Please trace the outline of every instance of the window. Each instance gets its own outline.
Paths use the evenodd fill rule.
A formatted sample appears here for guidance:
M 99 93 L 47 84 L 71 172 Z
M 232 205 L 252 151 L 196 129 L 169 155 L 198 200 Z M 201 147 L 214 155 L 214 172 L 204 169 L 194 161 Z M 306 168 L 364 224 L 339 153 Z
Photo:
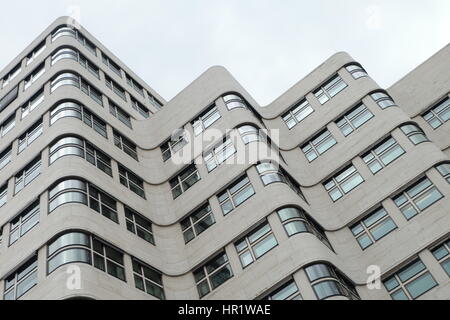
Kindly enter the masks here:
M 370 214 L 350 228 L 353 234 L 357 240 L 359 244 L 363 250 L 369 247 L 377 241 L 381 239 L 385 236 L 390 233 L 397 228 L 396 224 L 388 214 L 384 208 L 379 208 Z
M 87 95 L 91 97 L 95 102 L 103 106 L 102 94 L 98 90 L 87 83 L 84 79 L 77 75 L 73 73 L 66 72 L 58 75 L 57 77 L 52 80 L 51 85 L 51 94 L 57 89 L 62 86 L 69 85 L 74 86 L 78 88 Z
M 306 200 L 300 188 L 299 184 L 290 177 L 284 169 L 279 166 L 275 165 L 272 163 L 261 163 L 256 167 L 264 185 L 267 186 L 273 183 L 281 182 L 286 184 L 306 202 Z
M 133 192 L 145 199 L 144 181 L 136 175 L 121 165 L 119 164 L 120 183 L 131 190 Z
M 172 191 L 173 199 L 175 199 L 185 192 L 198 182 L 201 178 L 197 170 L 196 166 L 193 164 L 181 172 L 178 176 L 170 180 L 170 186 Z
M 127 74 L 126 75 L 126 80 L 128 84 L 129 85 L 137 92 L 143 97 L 144 97 L 144 88 L 139 84 L 132 78 Z
M 86 141 L 77 137 L 69 136 L 60 139 L 52 144 L 50 147 L 50 164 L 52 164 L 59 159 L 65 156 L 76 156 L 81 157 L 107 174 L 112 177 L 111 158 L 103 153 L 97 150 L 93 145 Z
M 40 156 L 36 158 L 23 169 L 20 173 L 15 176 L 15 194 L 17 194 L 18 193 L 28 185 L 36 178 L 40 175 L 42 167 L 41 159 Z
M 234 183 L 225 190 L 217 195 L 223 214 L 226 215 L 233 211 L 236 208 L 246 201 L 255 194 L 254 188 L 246 174 L 245 176 L 241 177 L 238 181 Z
M 421 212 L 425 210 L 433 204 L 443 198 L 443 196 L 437 188 L 433 184 L 428 178 L 424 178 L 410 187 L 401 194 L 392 199 L 403 214 L 408 221 Z
M 138 161 L 137 148 L 137 146 L 129 140 L 123 136 L 115 130 L 113 131 L 114 139 L 114 145 L 123 151 L 131 157 L 137 161 Z
M 52 56 L 52 60 L 51 62 L 53 66 L 56 62 L 57 62 L 63 59 L 71 59 L 80 63 L 80 65 L 84 67 L 86 69 L 97 78 L 100 79 L 100 77 L 99 68 L 89 60 L 83 55 L 76 50 L 71 48 L 62 48 L 55 52 Z
M 424 142 L 428 142 L 430 141 L 422 130 L 417 126 L 413 124 L 409 124 L 401 127 L 401 129 L 403 132 L 409 139 L 414 145 L 417 145 Z
M 217 146 L 212 149 L 211 151 L 204 154 L 204 160 L 206 164 L 209 173 L 215 169 L 229 158 L 236 153 L 236 149 L 231 139 L 227 137 L 224 142 Z
M 228 94 L 223 97 L 223 99 L 228 110 L 231 110 L 229 111 L 239 108 L 248 109 L 247 104 L 243 98 L 236 94 Z
M 437 260 L 450 278 L 450 240 L 447 240 L 446 242 L 432 250 L 432 253 Z
M 83 123 L 94 129 L 98 133 L 107 139 L 107 134 L 106 123 L 95 115 L 85 107 L 75 102 L 63 102 L 51 110 L 50 117 L 50 124 L 52 125 L 60 119 L 67 117 L 72 117 L 77 118 L 83 121 Z
M 23 151 L 30 145 L 39 137 L 42 135 L 43 131 L 43 121 L 42 119 L 38 121 L 28 129 L 28 131 L 23 134 L 23 135 L 19 137 L 18 148 L 18 152 L 19 154 Z
M 26 262 L 19 268 L 9 276 L 5 280 L 4 294 L 3 299 L 6 300 L 18 300 L 29 291 L 37 284 L 38 280 L 38 274 L 37 270 L 38 268 L 37 255 L 35 255 Z
M 12 150 L 12 145 L 9 146 L 9 147 L 0 153 L 0 170 L 2 170 L 7 165 L 11 162 Z
M 385 287 L 391 296 L 393 300 L 414 300 L 438 285 L 431 274 L 427 269 L 420 259 L 418 259 L 410 264 L 387 279 L 383 281 Z
M 334 267 L 326 264 L 315 264 L 306 268 L 305 270 L 316 295 L 319 300 L 323 300 L 335 296 L 345 296 L 352 300 L 358 300 L 359 297 L 353 284 Z
M 122 78 L 121 69 L 118 65 L 107 56 L 103 53 L 102 54 L 102 59 L 103 63 L 109 67 L 113 72 L 121 78 Z
M 266 296 L 263 300 L 302 300 L 302 297 L 300 293 L 297 285 L 293 279 L 282 285 L 282 286 L 274 291 L 270 294 Z
M 25 78 L 24 83 L 24 90 L 26 90 L 35 82 L 45 73 L 45 64 L 43 63 L 33 71 L 29 76 Z
M 133 210 L 125 206 L 125 211 L 127 230 L 131 232 L 139 237 L 144 240 L 154 245 L 155 243 L 153 234 L 152 229 L 152 223 L 147 219 Z
M 321 241 L 331 249 L 332 249 L 331 245 L 326 237 L 324 229 L 308 216 L 305 211 L 297 208 L 291 207 L 287 207 L 277 211 L 279 217 L 283 225 L 283 226 L 289 237 L 299 234 L 304 233 L 309 233 L 313 234 Z
M 30 100 L 25 103 L 21 108 L 21 119 L 25 118 L 35 109 L 44 101 L 44 93 L 43 89 L 41 89 L 35 94 L 30 98 Z
M 343 195 L 347 194 L 358 186 L 364 182 L 364 180 L 356 169 L 352 164 L 351 166 L 347 168 L 328 181 L 324 183 L 324 186 L 333 201 L 336 201 L 343 197 Z
M 18 86 L 17 86 L 13 89 L 7 94 L 2 98 L 0 100 L 0 112 L 4 110 L 17 98 L 18 94 Z
M 355 80 L 356 80 L 363 77 L 367 77 L 368 75 L 366 71 L 359 65 L 355 64 L 351 64 L 346 67 L 346 69 L 352 76 Z
M 322 105 L 324 104 L 339 93 L 347 87 L 347 85 L 344 81 L 339 75 L 335 75 L 332 79 L 328 81 L 315 91 L 314 90 L 314 94 L 319 101 Z
M 335 145 L 337 144 L 337 142 L 329 130 L 325 130 L 310 141 L 301 147 L 302 150 L 309 162 L 313 161 L 323 154 Z
M 307 117 L 314 112 L 314 110 L 306 99 L 300 102 L 300 103 L 296 105 L 288 112 L 282 117 L 288 128 L 291 129 Z
M 115 93 L 122 99 L 125 101 L 127 101 L 125 90 L 114 81 L 110 78 L 107 76 L 106 75 L 105 80 L 106 86 L 112 90 Z
M 174 136 L 171 138 L 175 140 L 170 140 L 165 143 L 160 147 L 162 152 L 163 160 L 164 162 L 168 160 L 172 157 L 172 155 L 181 150 L 184 146 L 188 144 L 188 142 L 183 131 L 183 134 L 181 134 L 177 137 Z
M 433 129 L 437 129 L 438 128 L 450 119 L 450 98 L 447 97 L 447 98 L 439 103 L 435 106 L 429 111 L 423 115 L 423 117 L 430 125 Z
M 381 109 L 387 109 L 385 108 L 396 106 L 396 104 L 392 98 L 386 92 L 382 91 L 378 91 L 378 92 L 373 93 L 370 95 L 372 99 L 376 102 Z
M 9 118 L 4 121 L 0 126 L 1 135 L 2 137 L 4 136 L 12 130 L 15 126 L 15 114 L 12 114 Z
M 83 263 L 95 266 L 95 268 L 107 273 L 112 276 L 125 282 L 125 273 L 123 253 L 95 237 L 81 232 L 71 232 L 60 236 L 48 245 L 48 251 L 47 264 L 48 274 L 50 274 L 60 267 L 67 264 L 74 263 Z
M 278 245 L 278 243 L 268 222 L 266 222 L 261 226 L 259 227 L 244 238 L 239 241 L 235 243 L 235 247 L 240 259 L 243 268 L 245 268 L 264 255 Z
M 153 95 L 149 94 L 148 93 L 149 101 L 157 110 L 158 110 L 162 109 L 163 105 L 163 104 L 156 99 Z
M 238 130 L 244 143 L 247 144 L 257 141 L 264 141 L 264 139 L 260 133 L 258 128 L 255 127 L 251 125 L 246 125 L 239 127 Z
M 133 259 L 133 267 L 134 279 L 136 288 L 145 292 L 161 300 L 165 300 L 165 297 L 162 280 L 162 274 L 158 271 L 151 267 L 144 264 Z
M 78 30 L 73 27 L 69 26 L 60 26 L 53 32 L 52 37 L 52 42 L 63 36 L 68 36 L 72 37 L 76 39 L 87 49 L 94 55 L 96 56 L 97 54 L 95 45 L 83 36 Z
M 196 120 L 192 122 L 192 125 L 194 129 L 194 134 L 197 136 L 207 129 L 209 127 L 214 123 L 221 118 L 221 116 L 219 112 L 217 107 L 214 105 L 213 106 L 209 108 Z
M 437 166 L 437 169 L 446 180 L 449 184 L 450 182 L 450 163 L 447 163 Z M 1 167 L 1 165 L 0 165 L 0 169 Z M 1 164 L 1 161 L 0 159 L 0 161 Z M 1 160 L 1 156 L 0 157 Z
M 360 127 L 375 116 L 372 113 L 364 104 L 360 104 L 360 105 L 353 109 L 337 121 L 336 123 L 339 128 L 344 136 L 347 136 Z
M 26 64 L 27 66 L 33 62 L 41 53 L 45 51 L 46 47 L 46 43 L 44 39 L 28 56 L 27 55 L 27 60 Z
M 21 63 L 20 63 L 10 71 L 3 79 L 2 88 L 5 88 L 8 84 L 12 82 L 12 80 L 18 76 L 21 72 L 22 71 L 21 67 Z
M 370 151 L 362 155 L 362 159 L 367 165 L 373 174 L 375 174 L 380 171 L 405 153 L 405 152 L 395 139 L 390 137 L 385 140 L 376 146 Z
M 89 207 L 93 210 L 101 214 L 105 217 L 117 223 L 118 223 L 117 206 L 116 200 L 89 183 L 78 179 L 69 179 L 60 182 L 49 190 L 49 213 L 53 212 L 56 208 L 68 203 L 76 203 L 83 204 Z
M 39 223 L 40 207 L 39 199 L 38 199 L 21 213 L 21 214 L 11 221 L 10 226 L 10 231 L 9 244 L 10 246 L 16 242 Z
M 233 273 L 226 253 L 222 252 L 217 256 L 201 267 L 194 271 L 194 276 L 200 298 L 204 297 L 206 295 L 224 283 L 229 279 L 233 277 Z
M 8 185 L 6 184 L 0 187 L 0 207 L 4 206 L 6 204 L 7 200 L 7 195 Z
M 216 223 L 210 204 L 205 204 L 199 209 L 198 209 L 193 213 L 188 216 L 188 217 L 181 221 L 181 226 L 183 233 L 184 239 L 186 244 L 202 233 L 210 227 Z
M 137 111 L 140 115 L 147 119 L 148 118 L 150 117 L 150 111 L 143 105 L 135 99 L 136 98 L 131 97 L 131 105 L 133 109 Z
M 131 118 L 129 114 L 124 111 L 114 103 L 110 100 L 109 103 L 110 113 L 119 120 L 131 129 L 132 129 Z

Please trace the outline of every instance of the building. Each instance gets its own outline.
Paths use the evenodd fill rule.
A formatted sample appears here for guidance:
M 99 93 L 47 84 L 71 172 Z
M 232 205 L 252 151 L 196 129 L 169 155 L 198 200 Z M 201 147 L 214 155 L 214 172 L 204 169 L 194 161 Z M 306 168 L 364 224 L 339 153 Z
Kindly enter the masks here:
M 262 108 L 223 67 L 212 67 L 170 101 L 165 101 L 82 27 L 70 28 L 64 16 L 47 28 L 39 37 L 0 73 L 0 235 L 0 298 L 9 299 L 275 299 L 450 299 L 450 95 L 450 44 L 385 91 L 347 54 L 338 52 L 268 106 Z M 223 162 L 242 150 L 269 140 L 274 132 L 279 132 L 280 165 L 259 160 L 232 166 Z M 218 129 L 224 134 L 190 156 L 188 164 L 170 161 L 186 148 L 185 139 L 171 140 L 173 131 L 182 127 L 194 137 L 208 128 Z M 381 277 L 380 288 L 365 285 L 379 271 Z M 236 134 L 243 139 L 228 140 L 227 129 Z M 257 128 L 268 129 L 268 137 L 258 132 Z

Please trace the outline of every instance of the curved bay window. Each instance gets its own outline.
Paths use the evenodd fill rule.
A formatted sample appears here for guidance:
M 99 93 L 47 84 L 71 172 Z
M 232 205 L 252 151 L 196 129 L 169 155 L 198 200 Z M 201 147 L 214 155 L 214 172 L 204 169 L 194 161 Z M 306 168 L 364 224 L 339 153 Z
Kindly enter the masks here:
M 264 141 L 264 139 L 260 132 L 258 128 L 252 125 L 244 125 L 240 127 L 239 126 L 238 130 L 244 143 L 247 144 L 257 141 Z
M 279 217 L 288 236 L 291 237 L 297 234 L 304 233 L 309 233 L 313 234 L 321 241 L 331 249 L 333 249 L 326 235 L 324 229 L 308 216 L 305 211 L 294 207 L 287 207 L 277 211 Z
M 239 108 L 248 109 L 247 105 L 244 99 L 239 96 L 239 95 L 231 93 L 224 96 L 223 95 L 223 99 L 228 110 L 231 110 L 229 111 Z
M 102 106 L 103 106 L 102 93 L 95 88 L 87 82 L 80 76 L 72 72 L 63 72 L 56 76 L 51 82 L 50 88 L 50 92 L 53 93 L 57 89 L 63 86 L 69 85 L 75 87 L 79 89 L 84 93 L 92 98 L 96 102 Z
M 51 64 L 53 65 L 59 61 L 64 59 L 68 59 L 73 60 L 80 63 L 81 67 L 82 66 L 92 73 L 95 77 L 99 79 L 100 77 L 99 72 L 99 68 L 91 62 L 80 53 L 76 50 L 71 48 L 66 47 L 60 49 L 53 53 L 52 57 L 51 58 Z
M 353 284 L 334 267 L 323 263 L 318 263 L 305 268 L 307 275 L 316 295 L 319 300 L 324 300 L 331 297 L 338 296 L 343 296 L 348 298 L 351 300 L 360 300 L 359 296 Z
M 402 125 L 401 129 L 403 132 L 409 139 L 414 145 L 417 145 L 424 142 L 428 142 L 430 141 L 422 130 L 417 125 L 413 124 L 408 124 L 403 126 Z

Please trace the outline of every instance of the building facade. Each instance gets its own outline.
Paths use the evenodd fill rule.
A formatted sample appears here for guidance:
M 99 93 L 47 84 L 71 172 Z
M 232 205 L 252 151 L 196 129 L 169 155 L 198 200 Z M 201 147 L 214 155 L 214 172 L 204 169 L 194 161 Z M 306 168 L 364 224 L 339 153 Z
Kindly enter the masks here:
M 212 67 L 170 101 L 164 100 L 82 27 L 67 26 L 68 17 L 59 18 L 0 73 L 0 299 L 219 299 L 363 299 L 450 299 L 450 49 L 448 45 L 387 90 L 380 88 L 362 66 L 345 53 L 337 53 L 268 106 L 261 107 L 223 67 Z M 270 140 L 281 151 L 278 164 L 263 156 L 238 164 L 227 164 L 242 151 L 246 152 L 255 145 L 267 145 Z M 189 146 L 211 127 L 221 133 L 194 151 Z M 176 129 L 184 129 L 190 138 L 171 138 Z M 172 161 L 183 154 L 184 161 Z

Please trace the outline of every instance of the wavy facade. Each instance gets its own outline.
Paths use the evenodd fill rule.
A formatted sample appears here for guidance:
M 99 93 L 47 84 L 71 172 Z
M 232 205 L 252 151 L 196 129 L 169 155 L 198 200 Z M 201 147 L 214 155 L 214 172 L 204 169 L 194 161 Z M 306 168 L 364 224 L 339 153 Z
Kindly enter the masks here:
M 57 20 L 0 73 L 0 233 L 0 298 L 7 299 L 366 299 L 450 299 L 450 183 L 450 45 L 385 91 L 347 53 L 337 53 L 268 106 L 261 107 L 223 67 L 212 67 L 170 101 L 165 101 L 84 29 L 68 27 L 65 16 Z M 226 164 L 241 152 L 274 139 L 276 134 L 281 157 L 278 167 L 260 157 L 239 165 Z M 171 139 L 173 131 L 182 128 L 195 137 L 210 127 L 223 133 L 193 152 L 185 139 Z M 381 278 L 380 288 L 367 287 L 368 276 L 379 270 Z M 173 161 L 180 153 L 189 158 L 183 164 Z M 266 129 L 266 137 L 257 130 Z

